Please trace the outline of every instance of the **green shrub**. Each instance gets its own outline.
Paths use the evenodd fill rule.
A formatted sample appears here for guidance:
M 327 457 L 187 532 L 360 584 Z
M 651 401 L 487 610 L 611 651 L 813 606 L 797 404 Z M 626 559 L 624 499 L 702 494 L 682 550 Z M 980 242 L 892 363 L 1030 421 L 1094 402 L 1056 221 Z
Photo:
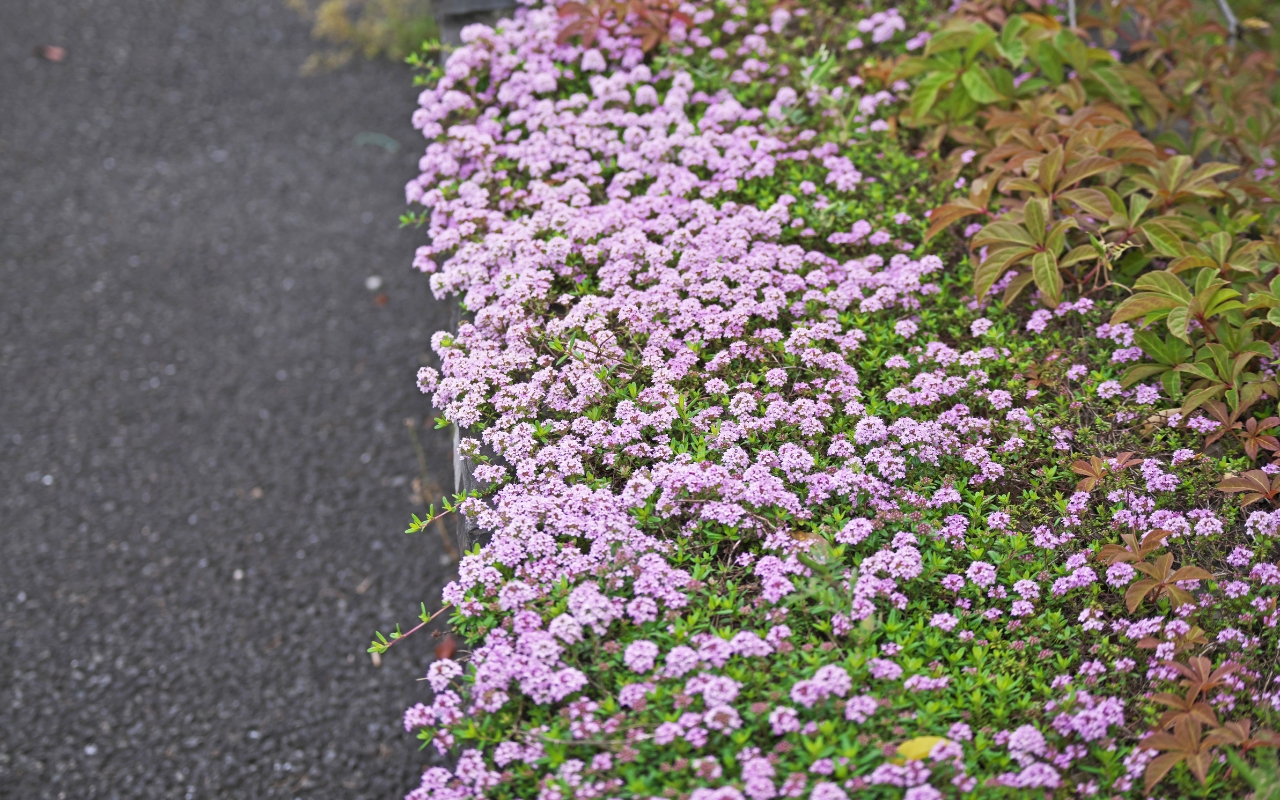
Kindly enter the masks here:
M 454 769 L 430 768 L 410 798 L 661 796 L 691 800 L 1090 796 L 1232 797 L 1263 780 L 1272 762 L 1248 753 L 1275 743 L 1276 564 L 1280 479 L 1249 466 L 1268 455 L 1275 418 L 1245 419 L 1275 375 L 1261 346 L 1264 288 L 1235 285 L 1271 268 L 1270 174 L 1226 181 L 1205 155 L 1269 171 L 1262 129 L 1269 64 L 1237 57 L 1211 28 L 1179 44 L 1217 70 L 1188 92 L 1189 69 L 1169 48 L 1145 68 L 1090 47 L 1044 13 L 1011 14 L 1013 3 L 964 3 L 957 21 L 929 22 L 925 5 L 890 9 L 706 1 L 689 12 L 696 29 L 642 39 L 614 4 L 584 4 L 567 15 L 536 5 L 494 31 L 479 32 L 428 78 L 414 121 L 431 143 L 405 193 L 432 238 L 415 259 L 439 297 L 457 293 L 474 320 L 433 339 L 444 373 L 419 373 L 443 418 L 470 431 L 462 445 L 490 490 L 449 502 L 493 535 L 465 557 L 443 601 L 468 649 L 427 672 L 436 699 L 406 712 L 405 729 L 457 759 Z M 597 20 L 590 42 L 559 34 L 584 17 Z M 1154 48 L 1177 21 L 1162 18 L 1143 34 Z M 985 221 L 961 236 L 948 226 L 974 216 Z
M 384 57 L 396 61 L 403 61 L 418 50 L 425 42 L 439 38 L 429 0 L 287 0 L 289 6 L 313 23 L 312 36 L 335 47 L 310 55 L 302 68 L 304 74 L 325 71 L 343 65 L 358 53 L 369 59 Z

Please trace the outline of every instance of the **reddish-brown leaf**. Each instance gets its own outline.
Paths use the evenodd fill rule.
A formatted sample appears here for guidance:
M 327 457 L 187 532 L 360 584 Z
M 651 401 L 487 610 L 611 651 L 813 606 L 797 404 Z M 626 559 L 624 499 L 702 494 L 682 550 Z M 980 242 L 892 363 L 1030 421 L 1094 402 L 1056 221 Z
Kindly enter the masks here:
M 437 659 L 447 659 L 452 658 L 457 651 L 457 643 L 452 634 L 446 634 L 436 646 L 434 652 Z
M 1242 505 L 1249 505 L 1259 500 L 1266 499 L 1274 504 L 1277 493 L 1280 489 L 1280 481 L 1273 480 L 1263 470 L 1251 470 L 1240 475 L 1228 478 L 1219 483 L 1217 488 L 1226 493 L 1244 493 L 1242 500 Z

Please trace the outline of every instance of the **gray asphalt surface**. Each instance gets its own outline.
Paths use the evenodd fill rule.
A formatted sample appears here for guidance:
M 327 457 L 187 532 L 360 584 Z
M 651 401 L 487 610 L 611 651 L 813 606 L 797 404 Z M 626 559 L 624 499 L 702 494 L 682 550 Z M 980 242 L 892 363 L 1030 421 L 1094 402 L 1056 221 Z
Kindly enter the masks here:
M 297 68 L 315 48 L 306 25 L 278 0 L 3 0 L 0 4 L 0 798 L 391 798 L 404 794 L 428 760 L 398 723 L 403 707 L 429 694 L 419 682 L 434 645 L 427 636 L 406 640 L 375 667 L 364 651 L 373 629 L 413 621 L 420 599 L 433 605 L 449 572 L 438 537 L 405 537 L 418 461 L 404 420 L 432 415 L 413 378 L 448 313 L 409 266 L 420 234 L 398 230 L 403 187 L 422 149 L 408 122 L 416 95 L 407 68 L 359 62 L 327 75 L 302 78 Z M 428 427 L 421 435 L 432 481 L 451 485 L 447 436 Z M 66 47 L 66 62 L 51 63 L 31 55 L 43 43 Z M 367 141 L 381 133 L 402 145 L 396 153 Z

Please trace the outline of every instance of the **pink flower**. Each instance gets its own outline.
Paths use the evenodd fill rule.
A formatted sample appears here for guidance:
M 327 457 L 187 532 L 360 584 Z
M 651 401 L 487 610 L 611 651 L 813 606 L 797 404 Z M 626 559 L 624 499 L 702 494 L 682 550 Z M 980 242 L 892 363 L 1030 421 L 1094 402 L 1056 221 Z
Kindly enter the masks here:
M 616 611 L 611 601 L 600 592 L 599 586 L 593 583 L 587 583 L 577 587 L 570 593 L 568 601 L 569 610 L 575 619 L 584 626 L 589 626 L 599 635 L 604 635 L 609 624 L 616 617 Z
M 1026 329 L 1033 333 L 1041 333 L 1047 328 L 1048 324 L 1052 319 L 1052 313 L 1044 309 L 1039 309 L 1032 313 L 1030 320 L 1026 323 Z
M 973 561 L 966 571 L 966 575 L 974 584 L 980 588 L 987 588 L 994 584 L 996 580 L 996 570 L 994 566 L 986 562 L 980 561 Z
M 733 707 L 725 704 L 718 704 L 706 711 L 703 717 L 703 722 L 708 729 L 726 732 L 740 728 L 742 724 L 740 716 Z
M 1044 737 L 1037 729 L 1030 725 L 1024 725 L 1013 731 L 1008 740 L 1007 746 L 1012 752 L 1039 756 L 1043 754 L 1046 744 Z
M 1034 600 L 1040 598 L 1040 586 L 1034 581 L 1023 579 L 1016 582 L 1013 587 L 1014 591 L 1021 597 L 1026 600 Z
M 861 543 L 874 531 L 870 520 L 855 518 L 849 521 L 834 537 L 837 542 L 853 545 Z
M 906 679 L 903 686 L 905 690 L 918 692 L 935 690 L 945 688 L 949 683 L 949 676 L 932 677 L 921 675 L 913 675 Z
M 845 715 L 846 720 L 852 721 L 861 724 L 871 717 L 879 707 L 876 699 L 869 695 L 864 694 L 852 697 L 846 702 Z
M 647 694 L 655 689 L 655 684 L 647 682 L 626 685 L 618 691 L 618 701 L 620 705 L 633 708 L 639 708 L 643 703 Z
M 782 706 L 775 709 L 770 713 L 768 721 L 775 736 L 780 736 L 800 730 L 800 724 L 797 712 L 790 707 Z
M 628 645 L 624 653 L 624 663 L 634 672 L 641 674 L 646 673 L 653 669 L 659 650 L 658 646 L 649 640 L 637 640 Z
M 627 614 L 635 624 L 639 625 L 656 620 L 658 615 L 658 608 L 656 602 L 650 597 L 643 596 L 632 599 L 627 605 Z
M 1107 584 L 1113 587 L 1118 587 L 1127 585 L 1132 581 L 1135 575 L 1135 570 L 1133 566 L 1127 563 L 1122 562 L 1111 565 L 1107 570 Z
M 957 625 L 959 621 L 954 615 L 947 613 L 939 613 L 934 615 L 930 620 L 929 627 L 937 628 L 949 632 Z
M 857 444 L 864 445 L 882 441 L 887 437 L 887 428 L 880 418 L 873 416 L 867 416 L 858 421 L 855 426 L 854 439 Z
M 433 690 L 438 693 L 444 691 L 453 679 L 461 676 L 463 671 L 460 665 L 449 659 L 439 659 L 431 664 L 427 671 L 427 678 Z

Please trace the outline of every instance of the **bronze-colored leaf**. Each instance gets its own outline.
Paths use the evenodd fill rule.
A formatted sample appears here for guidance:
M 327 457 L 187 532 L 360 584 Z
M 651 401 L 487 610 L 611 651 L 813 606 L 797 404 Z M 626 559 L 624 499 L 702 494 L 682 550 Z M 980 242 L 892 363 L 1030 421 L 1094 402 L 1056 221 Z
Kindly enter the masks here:
M 456 640 L 452 634 L 446 634 L 435 647 L 434 652 L 437 659 L 447 659 L 452 658 L 457 651 L 457 644 Z
M 1132 584 L 1126 592 L 1125 596 L 1126 604 L 1130 613 L 1134 612 L 1151 590 L 1157 586 L 1157 581 L 1150 579 L 1143 579 Z

